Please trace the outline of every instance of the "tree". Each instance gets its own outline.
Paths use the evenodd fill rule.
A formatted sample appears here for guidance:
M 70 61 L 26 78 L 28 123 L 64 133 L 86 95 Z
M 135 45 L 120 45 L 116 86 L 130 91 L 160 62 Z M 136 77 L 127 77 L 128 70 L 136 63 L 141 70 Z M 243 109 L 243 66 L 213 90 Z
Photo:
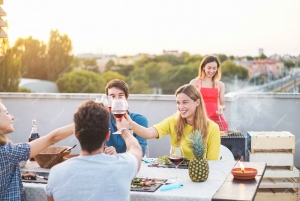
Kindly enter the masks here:
M 73 59 L 73 57 L 71 53 L 72 51 L 72 43 L 68 36 L 66 35 L 60 35 L 59 31 L 57 30 L 52 30 L 51 29 L 50 36 L 48 47 L 47 65 L 48 75 L 48 80 L 54 81 L 58 79 L 61 75 L 72 70 L 71 63 Z
M 119 79 L 124 80 L 125 78 L 125 77 L 117 72 L 111 71 L 108 71 L 104 72 L 101 76 L 101 77 L 105 84 L 109 82 L 111 80 L 115 79 Z
M 123 74 L 121 75 L 127 76 L 131 73 L 130 72 L 134 70 L 134 66 L 132 65 L 119 65 L 120 69 L 119 68 L 118 73 Z
M 109 60 L 106 64 L 105 67 L 105 71 L 110 71 L 113 66 L 115 66 L 115 64 L 113 60 Z
M 217 56 L 220 62 L 221 63 L 225 62 L 228 58 L 225 54 L 218 54 Z
M 185 84 L 189 83 L 190 80 L 194 78 L 198 75 L 198 66 L 194 66 L 183 65 L 179 66 L 176 66 L 169 69 L 168 70 L 165 74 L 163 74 L 161 78 L 160 83 L 163 93 L 164 94 L 174 94 L 176 89 L 181 86 Z
M 21 73 L 20 74 L 21 63 L 19 59 L 14 56 L 12 49 L 8 49 L 5 55 L 1 57 L 0 58 L 0 92 L 17 92 L 18 90 L 18 86 L 20 81 Z
M 196 54 L 197 55 L 193 55 L 185 58 L 184 63 L 186 64 L 193 63 L 197 61 L 199 66 L 201 61 L 202 61 L 203 57 L 203 56 Z
M 236 64 L 231 61 L 228 60 L 221 64 L 221 66 L 222 76 L 225 77 L 232 79 L 233 79 L 236 74 L 238 77 L 238 79 L 246 79 L 248 76 L 248 70 L 245 68 L 241 66 L 237 66 Z
M 23 77 L 28 78 L 47 80 L 46 55 L 46 44 L 38 40 L 34 39 L 31 36 L 25 39 L 19 38 L 15 43 L 12 49 L 13 49 L 15 55 L 20 58 L 21 62 L 21 70 Z
M 263 54 L 259 54 L 261 55 L 257 58 L 262 59 L 267 59 L 267 56 L 266 55 L 262 53 Z
M 164 55 L 161 55 L 155 56 L 155 59 L 154 57 L 153 61 L 158 62 L 164 62 L 162 61 L 168 62 L 174 66 L 184 64 L 184 57 L 182 56 L 178 57 L 174 55 L 168 54 Z
M 129 90 L 131 94 L 152 94 L 152 90 L 146 82 L 142 80 L 134 80 L 130 83 L 129 88 Z
M 69 72 L 62 75 L 56 82 L 58 88 L 61 93 L 103 93 L 104 91 L 104 82 L 101 76 L 101 75 L 98 74 L 91 71 L 85 70 L 76 70 Z
M 290 60 L 286 60 L 285 62 L 284 60 L 284 66 L 289 70 L 291 69 L 289 68 L 295 67 L 295 63 L 294 62 Z

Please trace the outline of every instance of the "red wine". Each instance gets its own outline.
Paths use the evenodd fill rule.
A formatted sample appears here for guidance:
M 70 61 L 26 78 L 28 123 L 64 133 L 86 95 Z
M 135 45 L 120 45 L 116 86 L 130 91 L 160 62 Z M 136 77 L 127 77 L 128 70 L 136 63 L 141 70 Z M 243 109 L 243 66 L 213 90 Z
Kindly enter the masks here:
M 169 159 L 172 163 L 176 166 L 180 165 L 183 161 L 185 159 L 181 156 L 170 156 Z
M 39 138 L 40 137 L 38 133 L 31 133 L 30 137 L 29 138 L 29 142 L 33 141 L 34 140 Z
M 111 112 L 113 113 L 113 115 L 117 118 L 122 118 L 126 111 L 124 110 L 115 110 Z

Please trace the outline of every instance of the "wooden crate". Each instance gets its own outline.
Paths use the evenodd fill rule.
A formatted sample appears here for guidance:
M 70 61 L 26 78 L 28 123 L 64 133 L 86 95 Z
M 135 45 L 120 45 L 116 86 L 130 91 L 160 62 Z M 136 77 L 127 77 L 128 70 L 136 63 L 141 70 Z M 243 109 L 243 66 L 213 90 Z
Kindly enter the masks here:
M 265 172 L 264 174 L 264 178 L 299 178 L 299 170 L 295 167 L 291 170 L 287 167 L 280 167 L 270 166 L 272 167 L 267 167 Z
M 278 150 L 282 149 L 291 151 L 291 153 L 295 153 L 295 136 L 289 132 L 285 131 L 277 132 L 265 132 L 263 131 L 259 132 L 249 131 L 247 134 L 247 139 L 248 149 L 253 153 L 257 150 Z
M 285 188 L 298 189 L 299 187 L 298 179 L 292 178 L 263 178 L 259 187 L 260 188 Z
M 281 189 L 258 189 L 258 191 L 255 198 L 255 201 L 293 201 L 298 201 L 298 193 L 292 189 L 288 189 L 285 188 Z
M 267 164 L 267 166 L 289 166 L 290 170 L 292 170 L 294 166 L 294 154 L 288 152 L 277 152 L 265 151 L 261 151 L 254 153 L 250 153 L 250 151 L 248 149 L 249 155 L 249 161 L 252 162 L 266 162 Z

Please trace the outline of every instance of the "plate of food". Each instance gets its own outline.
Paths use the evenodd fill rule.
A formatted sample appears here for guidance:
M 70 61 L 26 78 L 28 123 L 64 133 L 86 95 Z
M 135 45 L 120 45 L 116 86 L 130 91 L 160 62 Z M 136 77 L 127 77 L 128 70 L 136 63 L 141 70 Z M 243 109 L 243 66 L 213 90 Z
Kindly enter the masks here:
M 36 173 L 28 172 L 22 172 L 21 174 L 22 182 L 33 183 L 45 183 L 46 185 L 48 178 L 48 177 L 43 176 L 35 174 Z
M 162 185 L 168 180 L 164 179 L 152 178 L 147 178 L 137 177 L 133 179 L 131 183 L 131 191 L 149 192 L 154 192 Z
M 175 168 L 175 166 L 171 161 L 170 162 L 168 157 L 167 155 L 163 155 L 165 156 L 158 157 L 156 161 L 155 161 L 151 164 L 147 165 L 150 167 L 154 167 L 169 168 Z M 178 166 L 178 168 L 183 169 L 187 169 L 188 167 L 189 159 L 185 158 L 184 157 L 184 161 Z

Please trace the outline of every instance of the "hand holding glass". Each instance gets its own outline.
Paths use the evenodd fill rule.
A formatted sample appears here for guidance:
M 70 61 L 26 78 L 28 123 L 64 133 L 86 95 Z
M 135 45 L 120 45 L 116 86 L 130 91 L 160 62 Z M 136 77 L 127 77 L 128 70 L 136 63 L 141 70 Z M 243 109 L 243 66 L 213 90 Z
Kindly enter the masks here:
M 128 108 L 128 104 L 125 98 L 124 97 L 120 97 L 118 98 L 114 98 L 112 102 L 112 104 L 111 111 L 114 116 L 118 119 L 122 119 L 122 118 L 126 112 Z M 122 134 L 118 131 L 117 131 L 112 134 Z

